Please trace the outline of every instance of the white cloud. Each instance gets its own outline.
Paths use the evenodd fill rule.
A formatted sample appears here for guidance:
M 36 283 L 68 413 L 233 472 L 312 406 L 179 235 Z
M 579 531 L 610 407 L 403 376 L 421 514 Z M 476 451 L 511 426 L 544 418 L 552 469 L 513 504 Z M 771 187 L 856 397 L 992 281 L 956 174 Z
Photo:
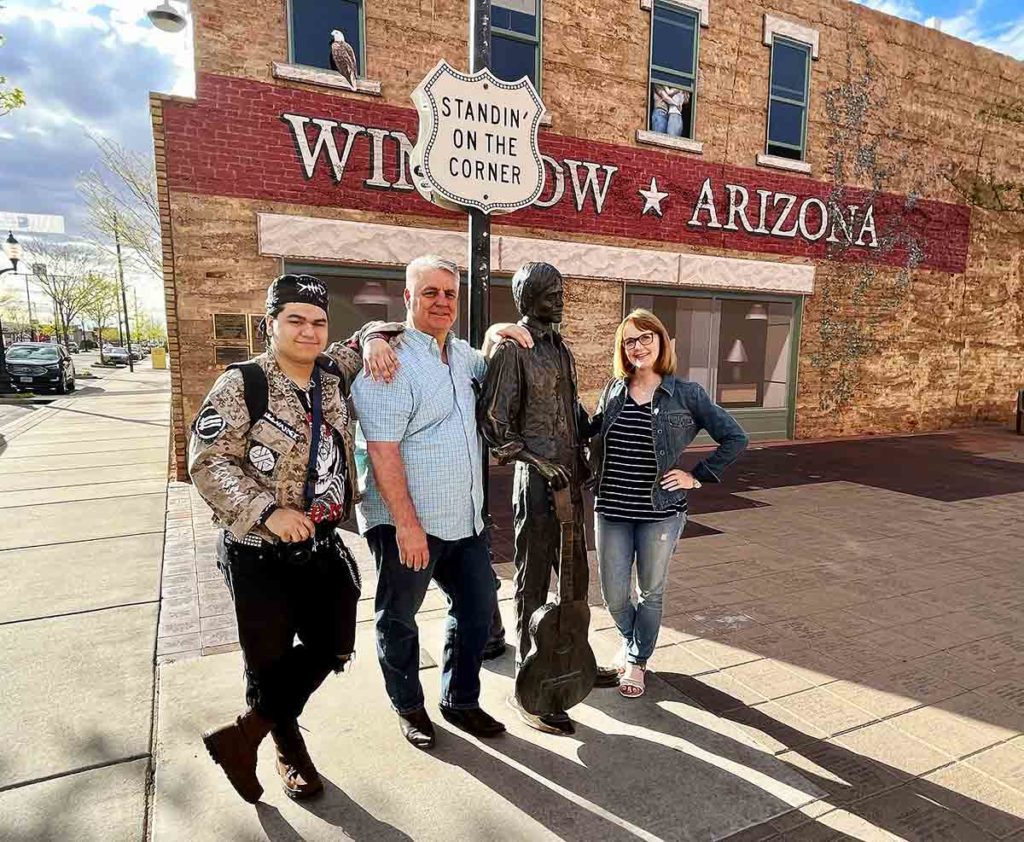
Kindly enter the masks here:
M 0 210 L 65 215 L 69 236 L 84 233 L 84 208 L 74 186 L 80 175 L 98 164 L 98 154 L 86 133 L 105 135 L 147 156 L 153 153 L 147 93 L 152 90 L 188 95 L 194 91 L 191 29 L 173 36 L 154 29 L 145 17 L 146 2 L 135 0 L 3 0 L 0 27 L 8 41 L 0 50 L 0 60 L 10 83 L 25 89 L 27 105 L 3 118 L 0 131 L 0 157 L 4 162 L 4 179 L 0 180 Z M 162 312 L 162 281 L 132 270 L 128 282 L 138 284 L 140 305 L 153 312 Z

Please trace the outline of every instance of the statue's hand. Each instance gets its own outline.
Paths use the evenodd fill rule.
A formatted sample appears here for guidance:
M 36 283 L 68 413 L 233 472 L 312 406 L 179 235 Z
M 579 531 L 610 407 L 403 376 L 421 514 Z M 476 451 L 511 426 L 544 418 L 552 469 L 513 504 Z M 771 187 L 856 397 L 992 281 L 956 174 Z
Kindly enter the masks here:
M 536 465 L 537 469 L 543 478 L 551 486 L 553 490 L 559 490 L 565 488 L 569 482 L 569 475 L 567 470 L 563 467 L 545 459 L 538 459 Z

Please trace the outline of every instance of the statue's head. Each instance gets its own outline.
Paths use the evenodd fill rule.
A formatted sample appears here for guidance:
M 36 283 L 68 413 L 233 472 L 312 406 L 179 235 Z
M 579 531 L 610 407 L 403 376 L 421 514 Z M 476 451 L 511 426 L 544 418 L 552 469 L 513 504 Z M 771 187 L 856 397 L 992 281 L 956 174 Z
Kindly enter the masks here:
M 563 295 L 563 279 L 560 273 L 555 267 L 547 263 L 535 262 L 523 265 L 514 275 L 512 281 L 512 291 L 515 304 L 520 314 L 542 323 L 557 324 L 561 322 L 564 304 Z

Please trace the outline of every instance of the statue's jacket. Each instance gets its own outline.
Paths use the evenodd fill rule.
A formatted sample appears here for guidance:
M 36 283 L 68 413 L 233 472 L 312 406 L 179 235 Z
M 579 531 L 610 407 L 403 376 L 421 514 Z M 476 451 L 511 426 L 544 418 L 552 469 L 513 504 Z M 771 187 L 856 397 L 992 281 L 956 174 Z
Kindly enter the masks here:
M 503 464 L 516 460 L 521 451 L 525 450 L 567 468 L 578 483 L 587 477 L 583 450 L 589 417 L 577 398 L 577 375 L 573 354 L 556 331 L 542 329 L 530 322 L 520 322 L 533 334 L 534 348 L 523 348 L 515 341 L 504 341 L 497 348 L 489 363 L 486 379 L 478 403 L 478 418 L 480 431 L 495 457 Z

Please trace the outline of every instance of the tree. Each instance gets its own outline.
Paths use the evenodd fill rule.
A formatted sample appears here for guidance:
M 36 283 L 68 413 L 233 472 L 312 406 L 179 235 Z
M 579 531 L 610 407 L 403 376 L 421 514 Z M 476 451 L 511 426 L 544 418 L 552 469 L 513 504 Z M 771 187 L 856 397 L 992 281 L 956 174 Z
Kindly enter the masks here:
M 88 225 L 97 245 L 114 255 L 117 240 L 139 264 L 159 277 L 162 270 L 159 205 L 157 201 L 155 167 L 150 159 L 107 138 L 88 134 L 100 153 L 100 171 L 93 170 L 79 177 L 77 188 L 88 208 Z
M 97 335 L 100 348 L 101 363 L 105 363 L 105 357 L 103 352 L 104 332 L 111 321 L 118 312 L 118 287 L 116 281 L 104 275 L 97 273 L 90 273 L 85 280 L 85 287 L 87 291 L 86 301 L 82 307 L 82 313 L 93 325 Z
M 6 76 L 0 74 L 0 116 L 4 116 L 12 111 L 25 105 L 26 100 L 23 92 L 20 88 L 14 87 L 8 87 Z M 6 40 L 5 36 L 0 33 L 0 46 L 3 46 Z M 4 7 L 0 5 L 0 12 Z
M 37 240 L 25 246 L 30 255 L 29 263 L 32 267 L 35 282 L 53 302 L 55 336 L 66 345 L 69 340 L 69 327 L 82 310 L 88 296 L 85 286 L 85 278 L 96 269 L 97 258 L 92 250 L 81 245 Z

